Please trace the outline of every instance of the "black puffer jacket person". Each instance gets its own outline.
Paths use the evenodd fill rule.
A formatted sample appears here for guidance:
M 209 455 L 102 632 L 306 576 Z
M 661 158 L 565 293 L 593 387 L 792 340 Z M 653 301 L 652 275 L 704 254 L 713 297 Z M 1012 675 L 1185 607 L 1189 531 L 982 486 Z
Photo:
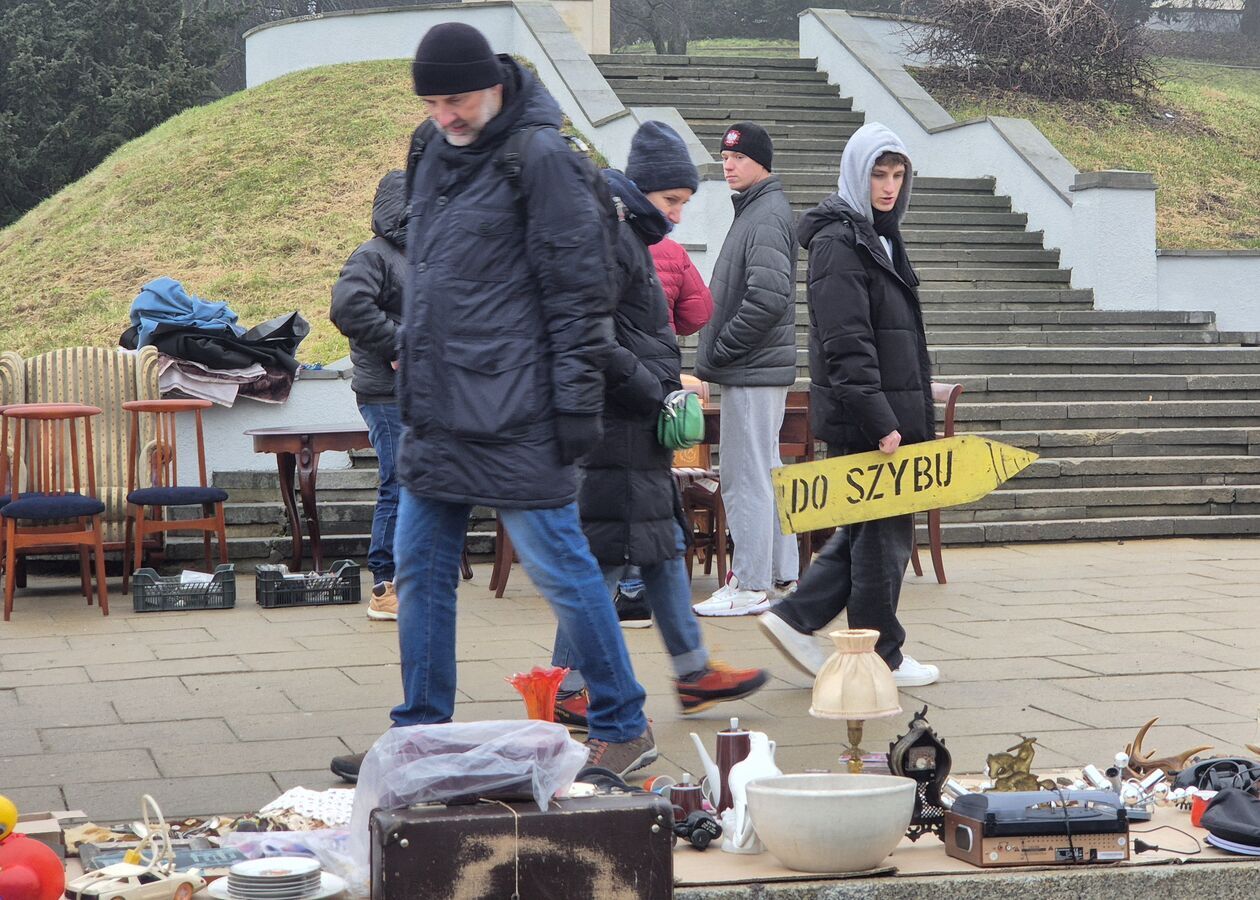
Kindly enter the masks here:
M 330 320 L 349 340 L 354 372 L 351 386 L 361 404 L 394 403 L 395 373 L 392 364 L 397 357 L 397 332 L 402 318 L 406 273 L 405 242 L 406 221 L 405 198 L 405 173 L 396 169 L 386 174 L 379 183 L 373 205 L 371 226 L 375 237 L 361 244 L 346 261 L 332 290 Z
M 579 502 L 582 524 L 593 554 L 602 565 L 650 565 L 677 556 L 678 502 L 671 467 L 672 453 L 656 439 L 656 425 L 664 396 L 680 388 L 681 356 L 669 320 L 669 308 L 648 247 L 662 239 L 670 228 L 667 220 L 621 172 L 607 171 L 610 190 L 625 205 L 625 220 L 620 224 L 616 249 L 618 293 L 614 322 L 617 344 L 606 372 L 603 441 L 582 460 L 583 477 Z
M 533 76 L 508 56 L 498 55 L 505 75 L 503 107 L 470 146 L 458 147 L 438 138 L 428 145 L 415 170 L 407 244 L 412 279 L 404 319 L 398 400 L 407 432 L 398 458 L 402 480 L 413 493 L 430 499 L 511 508 L 556 508 L 576 500 L 575 446 L 589 446 L 603 403 L 603 370 L 612 346 L 611 305 L 605 262 L 606 250 L 597 202 L 585 184 L 579 158 L 557 131 L 562 117 L 557 104 Z M 511 131 L 540 124 L 522 155 L 521 187 L 525 209 L 497 158 Z
M 780 386 L 793 384 L 796 377 L 795 290 L 797 252 L 791 207 L 778 176 L 770 176 L 734 197 L 735 219 L 724 241 L 709 284 L 714 300 L 714 314 L 701 331 L 694 373 L 704 381 L 737 386 Z
M 815 434 L 840 453 L 874 450 L 883 436 L 899 431 L 902 445 L 934 439 L 934 413 L 931 395 L 931 371 L 915 277 L 899 238 L 891 242 L 892 256 L 881 240 L 870 218 L 861 214 L 837 192 L 803 215 L 797 229 L 801 244 L 808 249 L 811 394 L 811 419 Z M 905 148 L 892 132 L 872 122 L 855 134 L 845 152 L 855 171 L 842 175 L 842 184 L 870 210 L 870 171 L 879 153 L 891 148 L 905 154 Z M 910 199 L 910 172 L 892 213 L 898 223 Z

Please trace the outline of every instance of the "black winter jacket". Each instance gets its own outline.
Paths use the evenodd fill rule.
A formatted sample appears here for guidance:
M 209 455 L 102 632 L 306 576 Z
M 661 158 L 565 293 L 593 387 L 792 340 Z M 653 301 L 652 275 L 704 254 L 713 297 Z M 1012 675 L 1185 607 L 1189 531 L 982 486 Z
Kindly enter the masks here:
M 736 217 L 724 241 L 709 285 L 715 301 L 713 315 L 701 331 L 694 373 L 703 380 L 726 385 L 749 386 L 781 386 L 794 384 L 796 376 L 795 291 L 797 248 L 790 204 L 777 176 L 771 176 L 732 198 Z
M 630 221 L 620 224 L 616 249 L 618 297 L 614 321 L 617 344 L 606 371 L 604 434 L 601 443 L 581 461 L 583 472 L 579 503 L 583 528 L 595 558 L 603 565 L 650 565 L 678 556 L 678 501 L 671 469 L 672 453 L 656 440 L 656 425 L 663 398 L 680 387 L 680 352 L 669 322 L 669 308 L 646 241 L 656 242 L 664 228 L 647 235 Z M 653 208 L 648 214 L 664 220 Z
M 469 147 L 454 147 L 439 136 L 428 145 L 415 170 L 407 240 L 411 285 L 403 323 L 398 400 L 406 431 L 398 458 L 402 482 L 417 495 L 437 500 L 512 508 L 556 508 L 576 500 L 576 470 L 561 460 L 557 431 L 558 414 L 597 416 L 603 408 L 603 371 L 612 346 L 611 305 L 605 268 L 605 244 L 596 200 L 584 181 L 579 158 L 558 133 L 562 112 L 535 77 L 507 56 L 499 56 L 507 78 L 503 108 Z M 496 157 L 511 131 L 531 125 L 547 125 L 533 134 L 522 161 L 522 205 Z
M 394 171 L 384 176 L 378 186 L 372 210 L 372 230 L 376 236 L 358 247 L 347 260 L 332 290 L 330 320 L 349 339 L 353 372 L 352 387 L 360 403 L 393 403 L 395 396 L 395 372 L 391 364 L 397 357 L 397 333 L 402 317 L 406 275 L 405 241 L 406 221 L 404 172 Z
M 799 242 L 808 249 L 808 300 L 810 324 L 811 419 L 815 434 L 830 445 L 834 454 L 875 449 L 880 439 L 897 429 L 904 445 L 934 439 L 934 412 L 931 394 L 931 370 L 915 278 L 909 284 L 897 274 L 869 220 L 853 211 L 836 193 L 802 216 L 798 229 Z

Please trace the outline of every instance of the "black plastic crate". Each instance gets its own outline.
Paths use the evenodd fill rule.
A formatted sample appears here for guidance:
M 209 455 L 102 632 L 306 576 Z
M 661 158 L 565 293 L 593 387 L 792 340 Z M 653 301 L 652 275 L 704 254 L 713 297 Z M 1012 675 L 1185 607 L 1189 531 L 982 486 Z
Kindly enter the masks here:
M 236 584 L 234 564 L 217 565 L 211 581 L 181 583 L 181 575 L 161 576 L 152 568 L 141 568 L 134 573 L 132 584 L 133 611 L 141 612 L 222 609 L 234 608 L 236 598 Z
M 261 565 L 256 568 L 256 599 L 259 606 L 266 608 L 277 608 L 342 604 L 356 604 L 361 602 L 360 567 L 350 559 L 334 563 L 326 573 L 290 573 L 285 565 Z

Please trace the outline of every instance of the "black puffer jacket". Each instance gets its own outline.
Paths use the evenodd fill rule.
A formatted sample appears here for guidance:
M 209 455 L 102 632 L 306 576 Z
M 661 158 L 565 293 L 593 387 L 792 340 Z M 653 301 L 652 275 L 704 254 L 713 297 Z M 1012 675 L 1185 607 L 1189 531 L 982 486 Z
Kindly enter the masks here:
M 772 175 L 732 198 L 736 217 L 724 241 L 710 281 L 714 302 L 713 316 L 700 332 L 694 373 L 703 380 L 725 385 L 748 386 L 781 386 L 794 384 L 796 376 L 795 293 L 797 250 L 790 204 L 778 177 Z
M 358 247 L 347 260 L 332 290 L 330 317 L 333 323 L 349 340 L 354 371 L 352 387 L 360 403 L 391 403 L 395 395 L 395 373 L 391 363 L 397 358 L 397 332 L 402 316 L 406 274 L 405 241 L 406 221 L 404 172 L 396 170 L 386 174 L 379 183 L 372 210 L 372 230 L 376 236 Z
M 554 508 L 576 500 L 576 470 L 562 462 L 557 433 L 558 414 L 597 416 L 603 408 L 603 371 L 612 346 L 611 305 L 605 266 L 605 244 L 596 201 L 583 180 L 579 157 L 560 136 L 561 110 L 539 82 L 508 56 L 499 56 L 507 77 L 504 107 L 469 147 L 454 147 L 440 137 L 430 143 L 415 169 L 407 244 L 412 283 L 404 317 L 398 399 L 406 430 L 399 456 L 400 478 L 417 495 L 438 500 L 513 508 Z M 521 181 L 525 210 L 495 156 L 513 130 L 533 125 L 553 126 L 536 131 L 523 155 Z
M 934 426 L 930 366 L 920 306 L 914 283 L 910 285 L 897 274 L 869 220 L 853 211 L 836 193 L 802 216 L 798 229 L 799 242 L 808 249 L 808 299 L 810 322 L 811 418 L 815 434 L 839 452 L 858 452 L 877 448 L 879 439 L 897 429 L 904 445 L 934 439 Z
M 669 309 L 648 247 L 668 229 L 666 221 L 637 190 L 616 173 L 609 173 L 611 191 L 631 208 L 631 217 L 620 224 L 617 245 L 618 303 L 614 318 L 617 345 L 606 371 L 604 434 L 600 445 L 582 460 L 583 476 L 579 501 L 583 528 L 595 558 L 603 565 L 651 565 L 677 556 L 678 504 L 671 468 L 672 453 L 656 440 L 656 424 L 664 396 L 680 387 L 680 353 L 669 320 Z

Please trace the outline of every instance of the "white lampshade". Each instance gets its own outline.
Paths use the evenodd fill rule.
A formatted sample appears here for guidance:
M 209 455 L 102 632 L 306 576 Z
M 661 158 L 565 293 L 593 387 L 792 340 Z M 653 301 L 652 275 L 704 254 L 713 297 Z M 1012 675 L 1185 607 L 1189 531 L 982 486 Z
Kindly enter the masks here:
M 844 720 L 865 720 L 893 716 L 901 713 L 897 688 L 891 670 L 874 649 L 880 633 L 872 629 L 835 630 L 828 635 L 836 645 L 836 652 L 824 663 L 814 683 L 810 714 L 817 717 Z

